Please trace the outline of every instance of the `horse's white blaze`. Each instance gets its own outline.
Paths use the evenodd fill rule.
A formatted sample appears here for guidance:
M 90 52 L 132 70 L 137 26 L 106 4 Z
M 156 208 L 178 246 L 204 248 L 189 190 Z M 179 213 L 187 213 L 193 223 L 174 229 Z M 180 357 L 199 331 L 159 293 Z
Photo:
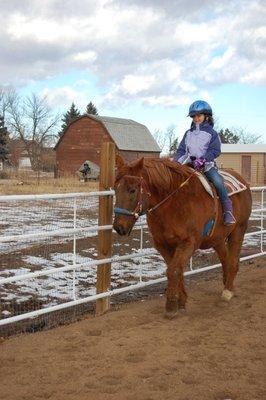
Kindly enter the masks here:
M 229 291 L 231 290 L 225 289 L 224 289 L 222 293 L 222 299 L 227 300 L 225 301 L 230 301 L 233 296 L 233 292 Z

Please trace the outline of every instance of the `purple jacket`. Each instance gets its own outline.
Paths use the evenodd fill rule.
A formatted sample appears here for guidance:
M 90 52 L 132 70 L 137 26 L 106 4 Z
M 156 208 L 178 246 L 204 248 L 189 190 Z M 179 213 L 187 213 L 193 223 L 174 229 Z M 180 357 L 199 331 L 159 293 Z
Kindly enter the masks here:
M 194 124 L 193 122 L 191 128 L 185 133 L 183 138 L 174 156 L 173 160 L 180 163 L 184 163 L 188 158 L 193 157 L 199 158 L 201 157 L 206 159 L 205 170 L 206 171 L 213 167 L 215 164 L 215 160 L 221 153 L 221 142 L 220 138 L 218 134 L 209 123 L 206 121 L 200 124 Z

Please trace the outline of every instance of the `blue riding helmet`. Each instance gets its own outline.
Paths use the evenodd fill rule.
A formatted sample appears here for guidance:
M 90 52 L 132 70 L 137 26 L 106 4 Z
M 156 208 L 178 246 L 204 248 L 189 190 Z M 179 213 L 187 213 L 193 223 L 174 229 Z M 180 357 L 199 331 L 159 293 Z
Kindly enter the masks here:
M 201 100 L 196 100 L 198 101 L 193 102 L 189 108 L 189 112 L 188 116 L 192 117 L 198 114 L 203 114 L 212 116 L 212 109 L 209 104 L 205 101 Z

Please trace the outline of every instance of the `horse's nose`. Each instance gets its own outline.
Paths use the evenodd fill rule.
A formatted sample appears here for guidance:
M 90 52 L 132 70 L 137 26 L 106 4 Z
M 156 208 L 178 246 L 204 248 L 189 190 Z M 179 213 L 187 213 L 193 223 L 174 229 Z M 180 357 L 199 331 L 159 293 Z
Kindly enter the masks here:
M 126 229 L 122 226 L 118 225 L 114 225 L 114 228 L 119 235 L 124 236 L 126 233 Z

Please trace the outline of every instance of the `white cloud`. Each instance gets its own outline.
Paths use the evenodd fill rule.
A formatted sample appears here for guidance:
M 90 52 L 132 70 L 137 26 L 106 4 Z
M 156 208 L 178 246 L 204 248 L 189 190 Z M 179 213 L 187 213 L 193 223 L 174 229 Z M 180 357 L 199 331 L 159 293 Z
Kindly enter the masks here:
M 73 101 L 78 107 L 85 108 L 85 107 L 88 102 L 86 97 L 85 94 L 68 86 L 61 86 L 63 87 L 52 88 L 54 89 L 48 88 L 46 88 L 42 90 L 41 95 L 46 97 L 48 104 L 52 107 L 58 107 L 69 108 Z
M 167 96 L 148 96 L 143 98 L 143 104 L 150 105 L 148 106 L 163 105 L 171 107 L 172 107 L 180 105 L 184 105 L 188 104 L 191 100 L 189 96 L 178 96 L 171 95 Z
M 70 40 L 73 36 L 76 36 L 76 32 L 70 23 L 67 27 L 63 22 L 58 27 L 58 21 L 54 21 L 43 19 L 39 17 L 28 18 L 24 15 L 20 14 L 15 14 L 10 17 L 8 23 L 8 27 L 7 32 L 13 40 L 18 40 L 30 38 L 34 38 L 40 42 L 48 42 L 63 41 Z
M 88 87 L 90 86 L 90 82 L 88 80 L 84 79 L 78 79 L 75 83 L 74 81 L 73 87 L 83 87 L 88 86 Z
M 220 56 L 219 56 L 213 58 L 208 66 L 209 69 L 218 70 L 219 70 L 225 67 L 231 62 L 233 57 L 235 53 L 235 49 L 231 46 L 229 46 L 225 52 Z
M 97 57 L 97 56 L 96 52 L 92 51 L 85 51 L 83 52 L 79 52 L 73 55 L 73 60 L 76 62 L 92 62 L 96 61 Z
M 242 82 L 255 85 L 262 85 L 260 86 L 266 85 L 266 67 L 265 65 L 261 65 L 254 69 L 255 70 L 242 77 L 241 82 Z
M 8 1 L 1 5 L 0 25 L 1 43 L 0 84 L 24 85 L 33 80 L 44 80 L 52 76 L 73 70 L 84 69 L 95 75 L 102 91 L 106 93 L 101 102 L 121 104 L 131 101 L 139 101 L 149 105 L 164 104 L 171 106 L 178 103 L 190 102 L 191 98 L 205 91 L 206 97 L 210 88 L 230 82 L 241 82 L 258 85 L 265 84 L 266 37 L 266 1 L 226 0 L 222 3 L 214 1 L 202 0 L 200 8 L 196 0 L 175 2 L 168 0 L 148 0 L 144 2 L 140 0 L 86 0 L 74 3 L 70 0 L 65 0 L 62 4 L 56 0 L 25 0 L 24 2 L 13 0 L 11 6 Z M 73 93 L 67 86 L 57 92 L 53 90 L 53 98 L 61 102 L 64 90 L 67 98 L 78 94 L 78 90 Z
M 180 22 L 176 28 L 174 34 L 173 38 L 181 43 L 186 46 L 197 44 L 207 43 L 212 41 L 214 36 L 216 36 L 217 32 L 217 28 L 213 24 L 209 22 L 203 23 L 195 23 Z
M 262 26 L 262 27 L 255 28 L 254 33 L 255 34 L 253 34 L 256 39 L 260 38 L 264 38 L 265 40 L 266 36 L 266 26 Z
M 155 76 L 154 75 L 148 76 L 140 76 L 134 75 L 130 74 L 132 75 L 126 75 L 123 79 L 121 83 L 121 88 L 125 93 L 132 94 L 136 94 L 149 89 L 151 87 L 155 80 Z
M 203 99 L 208 102 L 211 102 L 212 99 L 211 96 L 207 90 L 202 90 L 198 92 L 198 99 Z

